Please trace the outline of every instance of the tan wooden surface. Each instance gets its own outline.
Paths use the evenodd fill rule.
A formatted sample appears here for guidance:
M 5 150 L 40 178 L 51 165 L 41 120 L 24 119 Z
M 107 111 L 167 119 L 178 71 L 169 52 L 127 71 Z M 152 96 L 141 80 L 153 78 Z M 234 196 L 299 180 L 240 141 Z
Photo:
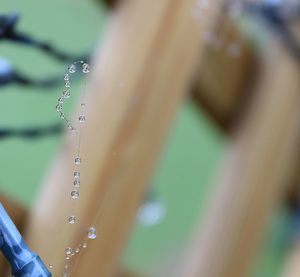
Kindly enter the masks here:
M 247 115 L 233 135 L 219 180 L 216 185 L 207 213 L 198 230 L 196 231 L 186 255 L 182 267 L 173 276 L 193 277 L 197 276 L 214 277 L 240 277 L 247 276 L 255 254 L 259 247 L 264 229 L 277 204 L 282 200 L 298 168 L 300 136 L 300 92 L 299 68 L 297 63 L 277 41 L 271 41 L 263 59 L 262 68 L 258 83 L 255 88 L 256 96 L 248 108 Z
M 206 44 L 199 66 L 198 74 L 196 76 L 195 84 L 192 90 L 192 96 L 199 105 L 200 110 L 205 109 L 221 128 L 227 131 L 234 126 L 235 120 L 240 114 L 247 103 L 249 99 L 249 88 L 253 79 L 256 66 L 256 57 L 254 51 L 249 42 L 240 32 L 234 21 L 229 19 L 228 15 L 224 14 L 218 20 L 218 24 L 211 32 L 215 31 L 216 37 L 220 42 L 220 46 L 213 45 L 206 40 Z M 109 6 L 113 6 L 122 1 L 113 1 L 107 0 L 105 1 Z M 206 33 L 210 32 L 208 29 Z M 204 34 L 203 39 L 205 40 Z
M 136 209 L 143 197 L 145 187 L 150 177 L 165 135 L 179 104 L 188 90 L 191 79 L 197 65 L 203 45 L 199 37 L 202 29 L 207 27 L 218 5 L 214 5 L 207 17 L 208 21 L 200 26 L 194 19 L 192 14 L 196 1 L 165 0 L 151 1 L 129 0 L 119 7 L 112 16 L 111 23 L 101 49 L 96 56 L 93 71 L 87 92 L 87 120 L 82 141 L 82 193 L 75 211 L 79 224 L 72 226 L 65 224 L 68 213 L 72 205 L 69 195 L 72 184 L 72 163 L 76 149 L 72 145 L 72 135 L 67 135 L 45 181 L 39 197 L 32 211 L 28 227 L 27 238 L 30 244 L 42 257 L 45 261 L 54 264 L 53 272 L 55 277 L 61 273 L 64 261 L 64 247 L 69 246 L 76 246 L 84 240 L 87 228 L 92 225 L 98 229 L 98 239 L 89 242 L 87 249 L 83 251 L 78 260 L 73 259 L 72 276 L 112 276 L 115 271 L 121 251 L 131 225 L 135 217 Z
M 230 19 L 224 14 L 219 20 L 219 28 L 216 28 L 214 37 L 220 44 L 218 46 L 211 42 L 207 42 L 199 68 L 197 78 L 193 92 L 194 97 L 200 105 L 201 108 L 205 108 L 208 112 L 222 128 L 227 129 L 234 127 L 236 120 L 243 111 L 249 100 L 249 89 L 254 78 L 254 74 L 256 67 L 256 56 L 247 39 L 241 35 L 238 29 Z

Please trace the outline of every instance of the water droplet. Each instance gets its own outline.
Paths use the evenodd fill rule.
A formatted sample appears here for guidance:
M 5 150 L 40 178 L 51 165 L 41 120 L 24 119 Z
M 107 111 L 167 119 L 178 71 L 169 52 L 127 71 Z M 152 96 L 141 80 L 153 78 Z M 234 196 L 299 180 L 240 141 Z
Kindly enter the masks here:
M 76 72 L 76 68 L 75 64 L 71 64 L 70 66 L 69 64 L 69 70 L 68 68 L 69 72 L 70 73 L 75 73 Z
M 71 90 L 67 89 L 63 91 L 63 97 L 65 98 L 69 98 L 70 96 L 70 91 Z
M 81 103 L 81 107 L 85 107 L 85 103 Z
M 64 101 L 63 97 L 59 97 L 58 99 L 58 103 L 62 104 Z
M 60 112 L 62 110 L 62 106 L 59 104 L 57 104 L 56 107 L 56 111 Z
M 63 267 L 66 269 L 68 269 L 68 265 L 67 264 Z
M 71 224 L 75 224 L 76 222 L 76 217 L 72 215 L 72 217 L 71 215 L 68 219 L 68 222 Z
M 85 116 L 84 115 L 80 115 L 79 117 L 79 121 L 80 123 L 84 123 L 86 120 Z
M 67 272 L 63 272 L 62 275 L 62 277 L 69 277 L 69 274 Z
M 80 177 L 80 172 L 74 172 L 74 177 L 77 179 L 81 178 Z
M 70 88 L 70 82 L 69 81 L 65 81 L 65 86 L 66 88 Z
M 86 242 L 82 244 L 82 248 L 87 248 L 87 243 Z
M 65 250 L 65 252 L 67 256 L 71 256 L 72 255 L 74 251 L 71 247 L 67 247 Z
M 73 199 L 78 199 L 79 197 L 79 191 L 75 190 L 74 189 L 71 193 L 72 200 Z
M 87 235 L 89 239 L 95 239 L 97 236 L 97 232 L 95 228 L 94 227 L 90 227 L 87 232 Z
M 89 64 L 85 63 L 82 65 L 82 69 L 83 73 L 89 73 L 90 72 L 90 68 Z
M 76 181 L 75 179 L 73 183 L 75 188 L 79 188 L 80 186 L 80 180 L 76 179 Z
M 82 161 L 80 157 L 76 157 L 75 160 L 75 164 L 77 165 L 81 164 Z
M 49 269 L 52 269 L 53 267 L 53 265 L 51 264 L 49 264 Z
M 64 119 L 65 118 L 65 114 L 62 112 L 60 112 L 60 116 L 59 114 L 60 118 Z
M 66 81 L 69 81 L 69 74 L 67 72 L 64 76 L 64 80 Z
M 75 251 L 77 254 L 80 253 L 80 248 L 76 248 Z

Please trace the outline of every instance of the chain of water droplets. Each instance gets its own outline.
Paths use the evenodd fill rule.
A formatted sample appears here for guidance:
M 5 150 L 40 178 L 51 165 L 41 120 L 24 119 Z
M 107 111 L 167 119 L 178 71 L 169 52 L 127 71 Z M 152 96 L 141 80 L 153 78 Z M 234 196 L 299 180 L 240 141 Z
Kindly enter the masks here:
M 60 118 L 63 119 L 67 127 L 72 133 L 77 134 L 78 139 L 77 146 L 77 152 L 74 158 L 75 169 L 73 173 L 74 178 L 70 195 L 73 201 L 77 201 L 79 199 L 80 193 L 81 177 L 80 166 L 82 162 L 82 159 L 80 155 L 81 145 L 81 140 L 82 126 L 86 121 L 86 117 L 84 113 L 86 103 L 81 103 L 80 115 L 78 117 L 79 124 L 79 128 L 77 129 L 68 118 L 66 114 L 63 109 L 63 105 L 66 100 L 71 97 L 71 83 L 70 76 L 77 72 L 77 65 L 81 68 L 82 73 L 86 74 L 90 72 L 90 68 L 89 64 L 83 61 L 76 61 L 68 66 L 68 72 L 64 76 L 64 89 L 62 93 L 59 97 L 57 101 L 56 110 L 59 114 Z M 67 246 L 65 249 L 65 256 L 66 262 L 62 273 L 62 277 L 66 277 L 70 276 L 69 269 L 68 261 L 75 255 L 80 253 L 81 250 L 87 248 L 87 240 L 80 244 L 76 247 Z M 93 227 L 89 227 L 87 231 L 87 239 L 95 239 L 97 235 L 96 229 Z M 77 222 L 76 216 L 75 216 L 73 210 L 72 212 L 68 217 L 67 222 L 72 225 Z M 49 265 L 50 270 L 54 266 Z

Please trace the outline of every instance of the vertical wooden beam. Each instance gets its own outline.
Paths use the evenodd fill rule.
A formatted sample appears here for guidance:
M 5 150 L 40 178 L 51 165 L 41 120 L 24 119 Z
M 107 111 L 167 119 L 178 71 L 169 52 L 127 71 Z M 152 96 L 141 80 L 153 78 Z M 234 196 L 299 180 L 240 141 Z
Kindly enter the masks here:
M 266 223 L 279 201 L 283 199 L 292 178 L 297 171 L 299 154 L 300 138 L 300 90 L 299 66 L 293 57 L 291 57 L 280 43 L 272 40 L 263 58 L 262 70 L 259 81 L 256 87 L 256 96 L 248 110 L 246 117 L 233 135 L 220 179 L 214 193 L 205 218 L 196 233 L 182 267 L 174 276 L 237 277 L 248 276 L 253 257 L 259 246 Z
M 204 51 L 202 57 L 193 91 L 193 97 L 199 104 L 199 108 L 204 108 L 215 121 L 220 126 L 225 130 L 232 129 L 241 112 L 250 99 L 249 95 L 251 82 L 253 81 L 256 67 L 256 56 L 253 49 L 249 46 L 249 41 L 240 33 L 238 28 L 226 14 L 223 14 L 219 24 L 219 29 L 215 30 L 216 34 L 211 33 L 207 31 L 207 35 L 211 35 L 222 44 L 218 47 L 211 43 L 207 43 Z
M 196 0 L 168 0 L 152 1 L 130 0 L 123 3 L 112 17 L 112 21 L 102 47 L 95 58 L 91 80 L 87 94 L 87 123 L 84 129 L 84 137 L 82 141 L 82 193 L 75 211 L 79 224 L 69 227 L 65 222 L 72 205 L 69 194 L 72 183 L 72 163 L 76 149 L 71 143 L 72 137 L 66 135 L 64 148 L 60 150 L 47 178 L 37 202 L 31 213 L 27 237 L 30 244 L 46 261 L 54 265 L 53 272 L 54 276 L 61 274 L 64 262 L 64 247 L 69 246 L 76 247 L 86 238 L 86 229 L 93 224 L 98 230 L 98 238 L 90 243 L 87 250 L 82 252 L 77 261 L 75 257 L 71 262 L 72 276 L 113 276 L 123 245 L 132 222 L 138 205 L 142 198 L 165 135 L 174 115 L 188 88 L 198 61 L 202 46 L 199 36 L 202 29 L 208 27 L 218 5 L 214 5 L 207 15 L 207 22 L 199 27 L 192 15 Z

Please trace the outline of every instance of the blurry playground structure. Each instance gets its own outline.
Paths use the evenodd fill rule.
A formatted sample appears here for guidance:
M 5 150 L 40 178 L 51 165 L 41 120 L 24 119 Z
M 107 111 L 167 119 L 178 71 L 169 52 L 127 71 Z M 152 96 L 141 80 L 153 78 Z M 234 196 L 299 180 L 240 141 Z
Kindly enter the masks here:
M 82 157 L 89 165 L 83 164 L 85 191 L 76 210 L 84 227 L 92 222 L 101 234 L 80 257 L 80 265 L 71 264 L 75 269 L 71 276 L 141 276 L 118 267 L 118 261 L 139 204 L 142 199 L 168 129 L 181 102 L 188 95 L 210 114 L 229 137 L 230 141 L 218 181 L 200 228 L 195 230 L 188 246 L 183 250 L 175 271 L 172 267 L 168 276 L 235 277 L 246 276 L 251 268 L 253 256 L 258 249 L 267 223 L 275 208 L 280 203 L 288 200 L 291 191 L 298 193 L 299 176 L 300 116 L 300 93 L 299 62 L 289 50 L 284 41 L 275 33 L 269 31 L 268 40 L 258 56 L 230 19 L 222 13 L 222 1 L 215 1 L 201 22 L 195 20 L 191 12 L 197 4 L 195 0 L 178 1 L 168 0 L 152 1 L 126 0 L 115 4 L 107 34 L 99 50 L 94 57 L 92 75 L 87 89 L 88 119 L 82 144 Z M 72 182 L 72 178 L 64 173 L 70 171 L 74 150 L 71 144 L 63 151 L 59 151 L 53 163 L 34 207 L 28 212 L 5 198 L 2 202 L 16 223 L 26 235 L 27 243 L 46 261 L 55 264 L 52 275 L 59 276 L 63 269 L 64 253 L 61 248 L 68 245 L 78 245 L 83 235 L 82 227 L 75 231 L 60 224 L 66 219 L 63 210 L 68 210 L 71 204 L 63 199 L 70 189 L 65 185 Z M 216 21 L 225 30 L 228 43 L 239 44 L 239 57 L 235 59 L 229 56 L 225 48 L 217 49 L 201 40 L 201 34 L 214 26 Z M 300 247 L 295 247 L 287 261 L 284 277 L 300 276 Z M 53 232 L 62 234 L 54 239 Z M 66 145 L 70 138 L 66 134 L 65 139 Z M 121 90 L 118 83 L 125 82 Z M 7 272 L 0 276 L 9 276 Z M 106 125 L 105 131 L 100 127 Z

